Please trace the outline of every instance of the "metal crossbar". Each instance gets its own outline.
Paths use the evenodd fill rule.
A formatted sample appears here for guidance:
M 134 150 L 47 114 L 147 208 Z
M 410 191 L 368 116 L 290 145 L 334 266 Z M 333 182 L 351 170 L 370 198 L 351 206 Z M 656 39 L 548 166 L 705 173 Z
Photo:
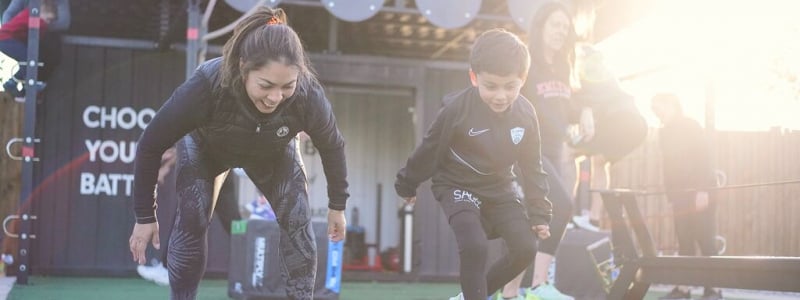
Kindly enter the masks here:
M 678 192 L 717 191 L 738 189 L 747 188 L 762 187 L 783 185 L 800 183 L 799 179 L 795 179 L 791 180 L 787 180 L 779 181 L 734 185 L 730 185 L 715 187 L 707 187 L 665 191 L 645 191 L 625 189 L 595 189 L 590 192 L 602 193 L 609 192 L 619 192 L 632 193 L 639 196 L 656 196 L 663 195 L 669 192 Z
M 800 257 L 714 256 L 710 257 L 658 256 L 652 238 L 637 204 L 636 197 L 646 194 L 640 191 L 628 190 L 602 190 L 601 195 L 612 223 L 612 244 L 615 261 L 621 268 L 618 276 L 608 292 L 608 299 L 643 299 L 651 283 L 709 286 L 744 289 L 780 291 L 789 292 L 800 292 Z

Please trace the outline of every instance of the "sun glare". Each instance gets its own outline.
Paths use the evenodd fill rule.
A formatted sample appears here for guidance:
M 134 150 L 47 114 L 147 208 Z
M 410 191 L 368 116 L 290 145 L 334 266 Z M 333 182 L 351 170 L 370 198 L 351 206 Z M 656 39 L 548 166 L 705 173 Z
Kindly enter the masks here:
M 720 130 L 751 131 L 775 128 L 800 129 L 800 34 L 800 19 L 795 16 L 800 10 L 800 1 L 791 0 L 743 1 L 709 0 L 662 0 L 651 14 L 598 44 L 605 55 L 608 66 L 624 79 L 623 84 L 636 97 L 643 112 L 649 112 L 649 98 L 657 92 L 668 91 L 681 95 L 686 113 L 699 120 L 704 120 L 707 95 L 714 95 L 715 127 Z

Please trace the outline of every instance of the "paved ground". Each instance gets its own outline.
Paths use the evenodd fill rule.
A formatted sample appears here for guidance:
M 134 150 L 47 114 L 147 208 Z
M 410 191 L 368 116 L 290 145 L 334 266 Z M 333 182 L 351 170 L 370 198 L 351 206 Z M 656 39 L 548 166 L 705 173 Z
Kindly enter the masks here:
M 7 299 L 8 295 L 10 292 L 16 280 L 16 277 L 5 277 L 4 274 L 0 278 L 0 300 L 4 300 Z
M 741 290 L 737 289 L 722 289 L 723 297 L 728 298 L 747 299 L 770 300 L 793 300 L 800 299 L 800 293 L 790 293 L 766 291 Z M 665 293 L 671 290 L 673 286 L 659 285 L 654 285 L 648 290 L 652 291 L 656 291 Z M 696 287 L 692 289 L 692 295 L 696 298 L 703 294 L 703 287 Z

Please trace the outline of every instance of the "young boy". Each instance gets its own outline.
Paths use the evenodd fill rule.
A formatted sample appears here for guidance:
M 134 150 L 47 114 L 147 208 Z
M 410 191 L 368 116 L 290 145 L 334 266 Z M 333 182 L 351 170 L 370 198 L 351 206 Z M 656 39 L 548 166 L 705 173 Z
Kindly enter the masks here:
M 446 96 L 442 107 L 424 139 L 408 160 L 406 166 L 398 172 L 395 187 L 398 194 L 410 205 L 416 201 L 416 190 L 420 183 L 431 177 L 433 194 L 442 207 L 457 240 L 460 258 L 460 282 L 463 293 L 451 299 L 482 300 L 529 266 L 536 251 L 535 234 L 544 239 L 549 237 L 549 223 L 552 213 L 551 204 L 545 197 L 548 189 L 541 162 L 538 122 L 533 106 L 519 94 L 526 79 L 530 58 L 527 47 L 517 36 L 502 29 L 493 29 L 482 34 L 475 40 L 470 56 L 470 77 L 472 86 Z M 502 237 L 508 247 L 509 253 L 486 270 L 488 239 Z M 511 171 L 515 163 L 523 180 L 521 184 L 527 205 L 527 216 L 512 184 L 515 176 Z

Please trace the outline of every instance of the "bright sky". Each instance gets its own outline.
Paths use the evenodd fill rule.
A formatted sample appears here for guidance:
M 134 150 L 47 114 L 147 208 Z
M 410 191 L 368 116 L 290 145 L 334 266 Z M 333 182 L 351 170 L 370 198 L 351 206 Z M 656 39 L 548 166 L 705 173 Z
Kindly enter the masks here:
M 661 70 L 650 75 L 623 82 L 624 87 L 636 97 L 641 111 L 649 115 L 649 99 L 657 92 L 667 91 L 676 93 L 682 98 L 685 112 L 703 122 L 707 87 L 712 85 L 716 100 L 716 129 L 743 131 L 766 130 L 772 127 L 800 129 L 800 35 L 800 0 L 661 0 L 653 13 L 597 45 L 604 53 L 608 65 L 620 77 L 654 69 Z

